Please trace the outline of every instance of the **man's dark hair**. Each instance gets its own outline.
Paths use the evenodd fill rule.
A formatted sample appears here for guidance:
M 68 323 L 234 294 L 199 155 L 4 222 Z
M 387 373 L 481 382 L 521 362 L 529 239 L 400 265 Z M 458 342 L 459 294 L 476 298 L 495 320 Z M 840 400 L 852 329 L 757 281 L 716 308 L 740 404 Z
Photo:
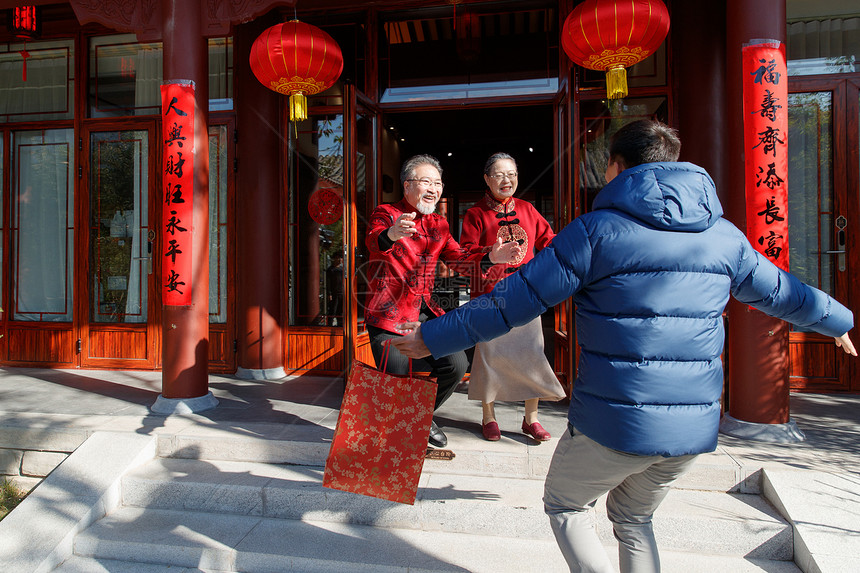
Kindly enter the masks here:
M 630 168 L 644 163 L 677 161 L 680 153 L 681 143 L 676 130 L 658 121 L 643 119 L 626 124 L 611 136 L 609 149 L 610 159 L 617 162 L 621 160 L 624 168 Z

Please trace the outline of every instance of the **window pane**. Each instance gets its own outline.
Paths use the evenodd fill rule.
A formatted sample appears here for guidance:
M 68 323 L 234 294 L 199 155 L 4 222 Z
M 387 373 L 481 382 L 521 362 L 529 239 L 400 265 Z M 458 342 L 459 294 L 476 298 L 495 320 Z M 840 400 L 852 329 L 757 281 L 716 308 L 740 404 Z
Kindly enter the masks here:
M 69 119 L 74 115 L 74 41 L 69 39 L 41 42 L 29 42 L 25 44 L 0 44 L 0 122 L 12 122 Z
M 95 133 L 91 136 L 90 207 L 90 260 L 91 322 L 142 323 L 147 322 L 148 277 L 151 272 L 151 255 L 148 237 L 148 133 L 142 130 L 132 131 Z
M 209 306 L 209 323 L 227 323 L 227 281 L 228 221 L 228 180 L 227 125 L 209 126 L 209 239 L 210 243 Z
M 860 71 L 857 60 L 860 55 L 860 18 L 857 14 L 856 4 L 850 8 L 855 14 L 848 15 L 818 14 L 806 14 L 796 19 L 792 17 L 791 5 L 795 3 L 787 2 L 789 18 L 787 29 L 787 54 L 789 75 L 799 75 L 845 73 Z M 815 7 L 812 12 L 818 12 L 822 9 Z
M 524 9 L 521 3 L 494 4 L 491 11 L 467 4 L 460 4 L 389 17 L 380 27 L 380 85 L 382 102 L 407 101 L 544 93 L 555 93 L 557 89 L 558 61 L 558 17 L 555 3 Z
M 72 290 L 74 207 L 73 195 L 74 135 L 71 129 L 19 132 L 12 134 L 11 213 L 10 232 L 13 320 L 63 322 L 72 320 Z
M 628 98 L 615 100 L 585 101 L 581 103 L 580 123 L 579 178 L 580 203 L 582 212 L 589 212 L 595 196 L 605 185 L 605 171 L 608 164 L 608 149 L 610 137 L 622 126 L 632 121 L 645 118 L 667 122 L 668 118 L 667 100 L 661 96 L 652 98 Z
M 357 301 L 357 323 L 359 332 L 366 330 L 365 317 L 365 306 L 369 296 L 369 278 L 367 268 L 364 264 L 369 258 L 364 242 L 367 232 L 367 216 L 372 212 L 374 205 L 373 192 L 376 188 L 376 172 L 374 168 L 374 158 L 376 151 L 375 125 L 376 121 L 372 114 L 359 113 L 356 119 L 356 185 L 354 202 L 362 216 L 357 217 L 357 225 L 358 251 L 366 255 L 361 257 L 356 257 L 356 272 L 353 280 L 355 285 Z M 342 306 L 337 312 L 342 313 Z
M 89 104 L 91 117 L 105 117 L 158 114 L 160 110 L 160 88 L 163 76 L 163 51 L 161 42 L 139 43 L 133 33 L 91 38 L 90 43 L 90 53 Z M 232 110 L 233 45 L 232 38 L 214 38 L 208 40 L 210 110 Z
M 138 43 L 134 34 L 126 34 L 92 38 L 90 42 L 90 64 L 89 101 L 91 117 L 103 117 L 154 114 L 158 113 L 160 108 L 160 86 L 162 82 L 162 48 L 160 42 L 146 43 Z
M 312 116 L 297 125 L 298 136 L 291 135 L 290 143 L 289 226 L 289 323 L 294 326 L 321 325 L 343 325 L 342 292 L 338 293 L 338 278 L 344 271 L 338 269 L 343 255 L 343 119 L 341 115 Z M 333 210 L 334 216 L 330 219 L 311 213 L 311 203 L 316 206 L 337 205 L 340 199 L 340 212 Z
M 209 68 L 209 111 L 233 110 L 233 40 L 231 36 L 221 38 L 212 38 L 208 40 Z
M 351 83 L 361 92 L 365 92 L 365 41 L 366 33 L 364 25 L 355 23 L 349 19 L 363 20 L 365 15 L 347 14 L 338 15 L 336 19 L 341 20 L 343 24 L 331 22 L 335 17 L 330 14 L 325 17 L 324 21 L 310 22 L 318 26 L 332 37 L 341 49 L 344 65 L 341 75 L 332 87 L 318 94 L 308 96 L 308 103 L 309 107 L 324 106 L 343 106 L 343 88 L 344 82 Z

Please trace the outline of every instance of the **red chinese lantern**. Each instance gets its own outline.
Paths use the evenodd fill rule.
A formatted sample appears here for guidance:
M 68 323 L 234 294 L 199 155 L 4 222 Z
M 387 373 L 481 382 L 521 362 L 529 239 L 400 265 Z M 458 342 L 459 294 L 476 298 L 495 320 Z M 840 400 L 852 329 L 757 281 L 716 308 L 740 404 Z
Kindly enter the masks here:
M 296 20 L 269 27 L 253 43 L 250 54 L 250 65 L 254 74 L 262 84 L 276 92 L 290 96 L 290 120 L 301 121 L 307 117 L 307 95 L 312 95 L 326 90 L 336 82 L 343 69 L 343 57 L 339 46 L 331 36 L 319 28 Z
M 10 18 L 10 30 L 16 38 L 26 40 L 38 38 L 40 31 L 40 24 L 38 11 L 36 6 L 24 6 L 11 9 Z
M 627 95 L 626 69 L 650 56 L 663 42 L 668 32 L 670 21 L 667 9 L 661 0 L 586 0 L 574 8 L 564 22 L 561 44 L 569 58 L 583 67 L 606 72 L 607 84 L 607 96 L 611 99 L 622 98 Z

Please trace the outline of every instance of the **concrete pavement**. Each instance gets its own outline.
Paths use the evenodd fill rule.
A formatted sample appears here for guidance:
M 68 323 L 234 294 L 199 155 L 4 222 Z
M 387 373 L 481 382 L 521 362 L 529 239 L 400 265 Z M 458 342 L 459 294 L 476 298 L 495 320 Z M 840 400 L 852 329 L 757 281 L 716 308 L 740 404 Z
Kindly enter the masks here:
M 242 381 L 229 376 L 210 376 L 210 389 L 219 401 L 218 408 L 196 414 L 164 416 L 151 414 L 150 408 L 160 392 L 160 373 L 25 369 L 0 369 L 0 472 L 10 474 L 15 469 L 38 476 L 98 431 L 126 432 L 157 438 L 158 455 L 277 462 L 287 441 L 292 444 L 290 462 L 304 455 L 310 462 L 323 460 L 336 422 L 343 380 L 311 376 L 290 377 L 281 381 Z M 791 398 L 791 415 L 808 439 L 799 444 L 768 444 L 721 436 L 718 451 L 702 456 L 683 484 L 685 488 L 761 493 L 794 525 L 795 562 L 804 571 L 860 571 L 860 537 L 856 517 L 860 512 L 860 396 L 795 394 Z M 459 454 L 453 462 L 427 462 L 444 465 L 447 474 L 473 474 L 477 471 L 539 477 L 545 472 L 555 441 L 538 445 L 519 433 L 523 403 L 499 403 L 496 408 L 504 439 L 494 444 L 480 439 L 480 406 L 466 399 L 464 386 L 437 413 L 437 421 L 450 437 L 449 448 Z M 566 426 L 566 404 L 541 403 L 541 423 L 556 437 Z M 296 440 L 307 450 L 295 452 Z

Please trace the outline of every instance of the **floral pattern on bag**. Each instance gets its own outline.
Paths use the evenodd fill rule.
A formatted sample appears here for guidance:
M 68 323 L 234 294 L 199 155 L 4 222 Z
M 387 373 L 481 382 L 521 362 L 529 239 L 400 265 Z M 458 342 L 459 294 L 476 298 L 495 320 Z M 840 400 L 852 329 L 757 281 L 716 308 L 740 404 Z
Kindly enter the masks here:
M 414 504 L 419 480 L 424 461 L 436 394 L 436 384 L 431 380 L 414 376 L 399 376 L 382 372 L 359 361 L 353 361 L 334 436 L 325 468 L 322 486 L 406 504 Z

